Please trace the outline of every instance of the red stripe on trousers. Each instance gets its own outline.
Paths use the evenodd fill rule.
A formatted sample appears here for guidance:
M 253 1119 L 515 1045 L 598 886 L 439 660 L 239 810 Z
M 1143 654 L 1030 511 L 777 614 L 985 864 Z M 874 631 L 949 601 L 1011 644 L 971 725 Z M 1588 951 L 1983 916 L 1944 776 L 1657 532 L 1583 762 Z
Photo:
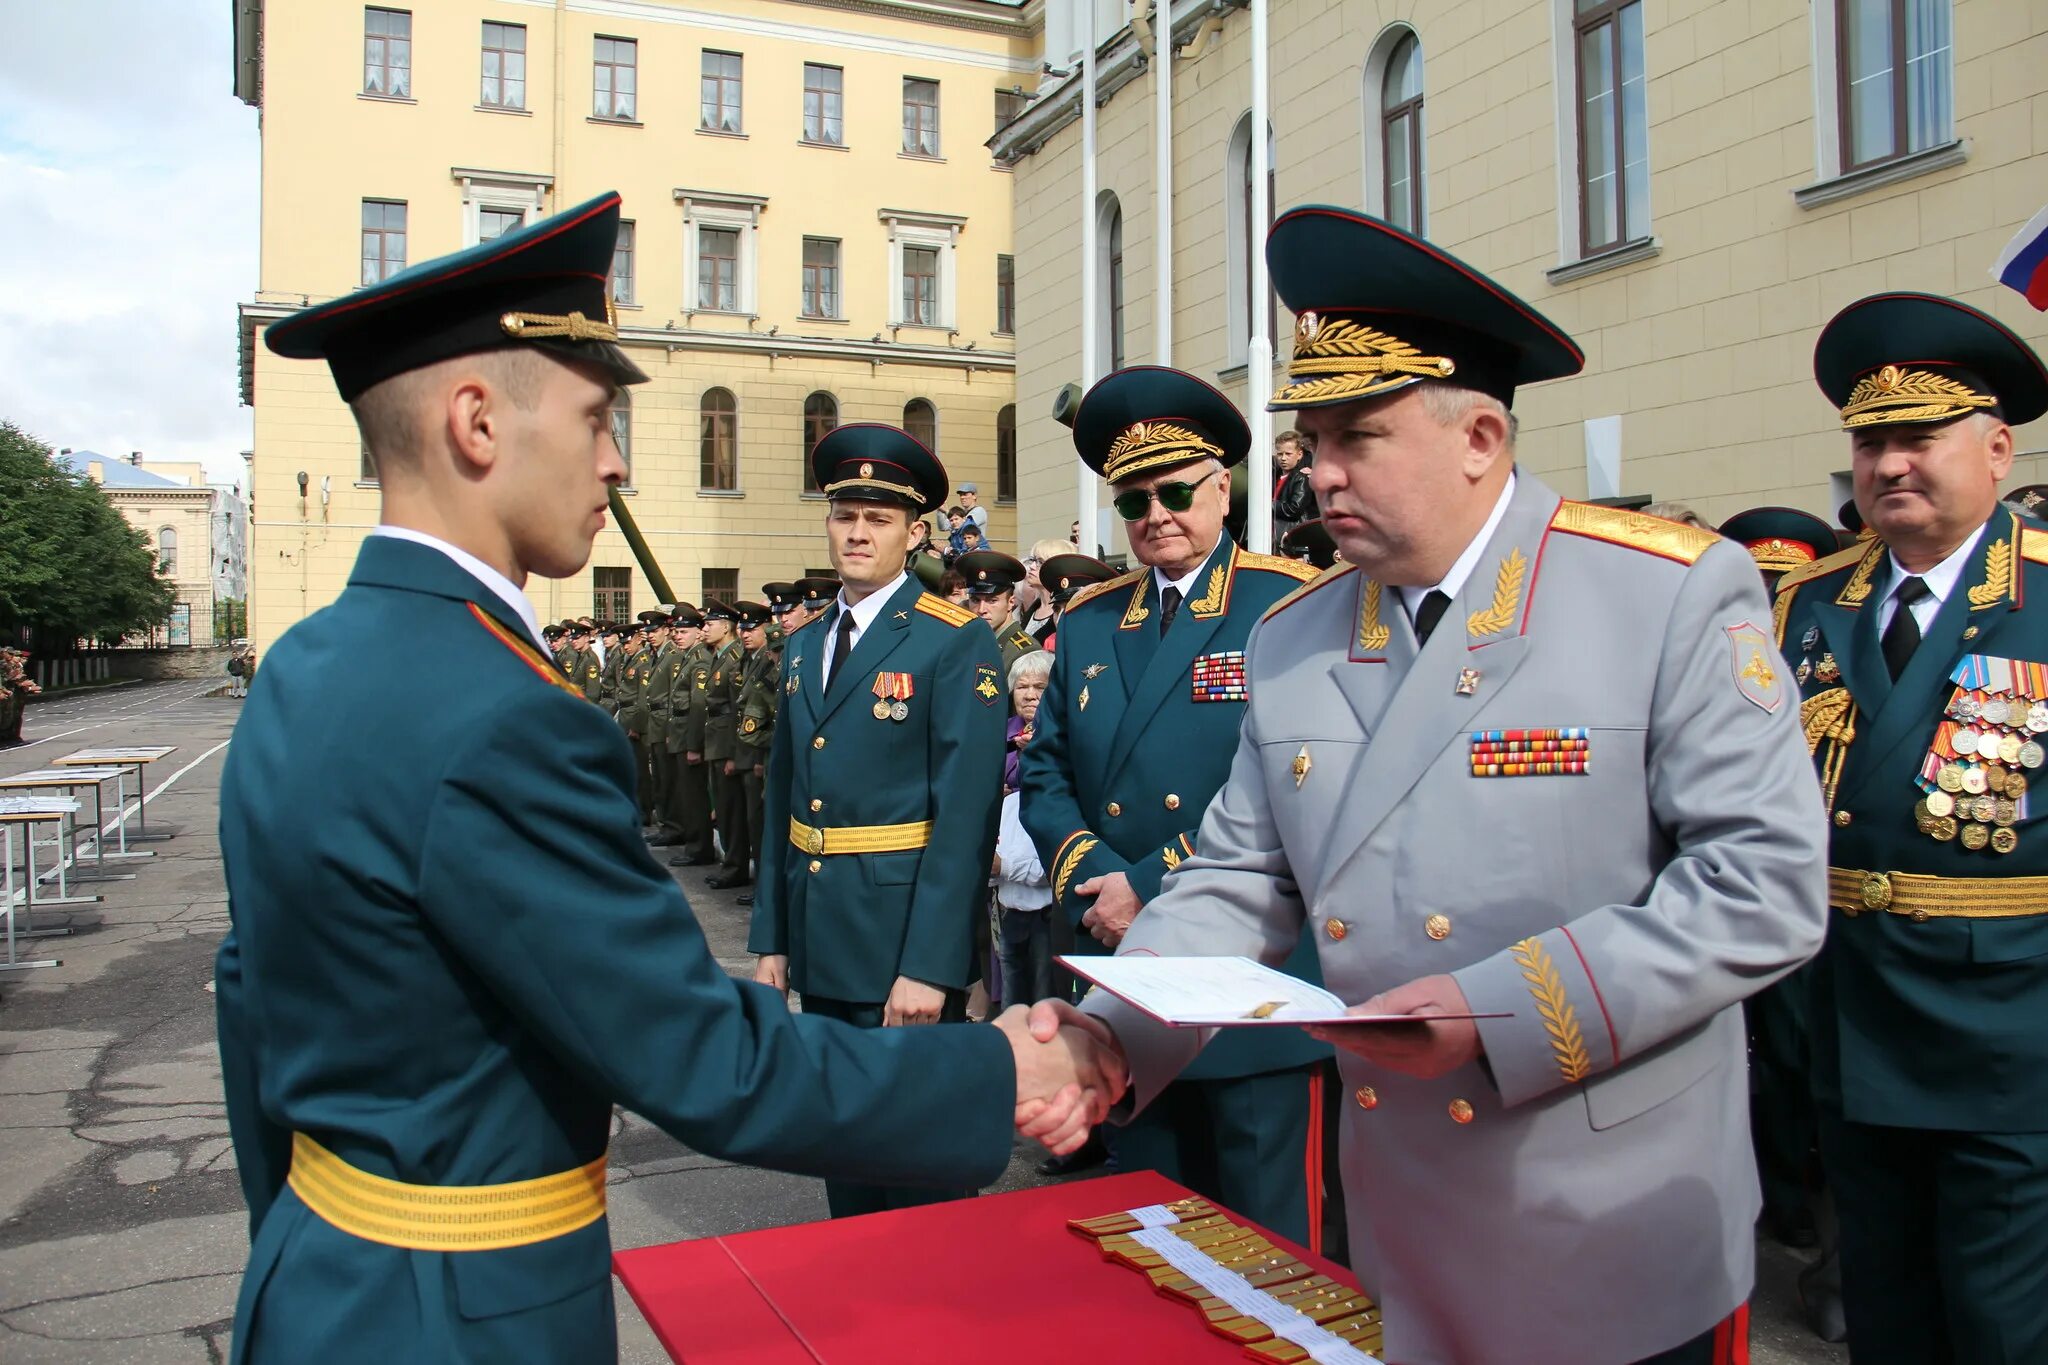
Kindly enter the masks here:
M 1310 1075 L 1308 1134 L 1305 1152 L 1309 1249 L 1316 1255 L 1322 1255 L 1324 1192 L 1322 1188 L 1323 1104 L 1324 1075 L 1319 1067 Z

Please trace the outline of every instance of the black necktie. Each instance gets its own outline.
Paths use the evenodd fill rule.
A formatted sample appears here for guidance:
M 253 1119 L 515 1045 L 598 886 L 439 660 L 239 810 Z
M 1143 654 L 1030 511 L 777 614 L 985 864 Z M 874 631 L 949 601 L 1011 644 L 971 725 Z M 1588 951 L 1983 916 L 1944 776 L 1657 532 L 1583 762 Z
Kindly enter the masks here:
M 825 686 L 827 690 L 845 663 L 853 646 L 854 619 L 850 610 L 842 607 L 836 628 L 834 648 L 830 668 L 827 673 Z
M 1169 629 L 1175 618 L 1183 600 L 1183 594 L 1177 586 L 1167 585 L 1162 594 L 1162 604 L 1160 616 L 1160 631 L 1162 635 Z
M 1895 606 L 1892 618 L 1881 637 L 1881 648 L 1891 678 L 1896 681 L 1909 662 L 1923 635 L 1911 609 L 1913 604 L 1931 595 L 1931 591 L 1920 577 L 1906 577 L 1895 592 Z
M 1450 598 L 1439 589 L 1432 589 L 1423 599 L 1415 614 L 1414 626 L 1419 644 L 1425 645 L 1450 605 Z

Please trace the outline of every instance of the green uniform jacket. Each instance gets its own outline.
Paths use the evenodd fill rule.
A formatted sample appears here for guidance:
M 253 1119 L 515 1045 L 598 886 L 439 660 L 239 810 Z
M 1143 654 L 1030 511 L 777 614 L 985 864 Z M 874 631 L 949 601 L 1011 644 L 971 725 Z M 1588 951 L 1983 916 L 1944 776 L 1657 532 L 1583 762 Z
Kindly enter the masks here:
M 689 699 L 686 709 L 680 702 L 674 709 L 685 713 L 682 718 L 680 734 L 682 741 L 680 750 L 704 755 L 710 683 L 714 650 L 700 642 L 689 650 L 685 664 L 685 677 L 688 683 Z M 679 679 L 678 691 L 682 690 L 683 679 Z M 671 731 L 672 742 L 676 737 L 676 731 Z
M 659 744 L 667 752 L 675 692 L 679 685 L 687 689 L 687 680 L 683 672 L 686 653 L 670 644 L 662 650 L 655 663 L 648 691 L 649 727 L 646 736 L 651 745 Z
M 1007 1044 L 994 1029 L 859 1030 L 789 1011 L 775 992 L 730 978 L 712 956 L 681 890 L 641 843 L 630 752 L 616 729 L 569 687 L 492 592 L 429 546 L 370 537 L 339 600 L 293 627 L 272 651 L 279 683 L 251 696 L 225 765 L 219 822 L 232 922 L 216 962 L 219 1039 L 229 1119 L 254 1240 L 234 1327 L 235 1357 L 256 1361 L 610 1361 L 615 1355 L 607 1221 L 511 1250 L 417 1252 L 352 1237 L 315 1215 L 286 1183 L 291 1133 L 302 1131 L 360 1170 L 419 1185 L 467 1186 L 513 1182 L 574 1170 L 604 1153 L 614 1102 L 633 1108 L 704 1154 L 812 1175 L 969 1187 L 993 1182 L 1011 1156 L 1014 1079 Z M 392 690 L 356 665 L 393 647 L 432 677 L 462 678 L 460 689 Z M 580 931 L 561 933 L 567 905 Z
M 823 649 L 837 623 L 837 605 L 784 643 L 783 695 L 765 780 L 763 852 L 748 948 L 753 953 L 788 955 L 791 985 L 800 992 L 856 1003 L 884 1002 L 898 975 L 941 987 L 962 988 L 975 979 L 976 918 L 984 914 L 1000 808 L 1006 713 L 993 637 L 974 614 L 923 592 L 915 577 L 906 577 L 836 671 L 829 693 L 822 686 Z M 932 821 L 928 846 L 920 851 L 813 855 L 789 843 L 789 820 L 831 829 Z M 905 721 L 874 717 L 875 681 L 881 672 L 908 675 Z
M 1852 730 L 1834 796 L 1829 863 L 1844 869 L 1978 879 L 2048 874 L 2048 830 L 2038 816 L 2048 798 L 2048 769 L 2019 769 L 2033 786 L 2012 852 L 1969 851 L 1958 837 L 1939 842 L 1916 827 L 1917 783 L 1955 686 L 1949 679 L 1958 662 L 1971 655 L 2048 665 L 2048 534 L 2001 506 L 1992 516 L 1956 584 L 1897 682 L 1891 681 L 1880 648 L 1879 609 L 1888 592 L 1893 566 L 1882 542 L 1849 549 L 1780 581 L 1778 638 L 1800 686 L 1810 737 L 1834 703 L 1853 700 Z M 2048 902 L 2041 913 L 2010 918 L 1912 918 L 1884 912 L 1833 913 L 1825 946 L 1811 969 L 1810 1003 L 1815 1095 L 1852 1122 L 1984 1132 L 2048 1131 Z M 1816 763 L 1824 769 L 1839 746 L 1824 735 L 1816 739 Z
M 571 680 L 578 684 L 586 700 L 600 704 L 605 669 L 595 650 L 581 651 L 575 659 L 573 669 L 570 674 Z
M 1060 618 L 1057 652 L 1029 743 L 1020 757 L 1021 818 L 1051 879 L 1057 908 L 1073 922 L 1077 954 L 1107 953 L 1080 922 L 1093 900 L 1076 889 L 1097 876 L 1123 871 L 1141 902 L 1156 898 L 1165 875 L 1192 851 L 1205 810 L 1228 776 L 1245 708 L 1244 653 L 1252 629 L 1268 608 L 1317 572 L 1299 562 L 1239 551 L 1226 535 L 1212 553 L 1166 636 L 1159 632 L 1160 596 L 1152 569 L 1143 568 L 1076 595 Z M 1183 1074 L 1196 1080 L 1246 1076 L 1303 1064 L 1330 1054 L 1301 1030 L 1224 1030 Z M 1306 934 L 1285 967 L 1297 977 L 1320 982 L 1316 945 Z
M 622 647 L 613 647 L 605 652 L 602 669 L 599 704 L 607 713 L 616 716 L 619 707 L 621 666 L 624 652 Z
M 765 763 L 771 746 L 780 696 L 782 650 L 769 646 L 749 656 L 739 701 L 739 722 L 736 742 L 739 748 L 739 756 L 749 763 Z
M 652 651 L 644 645 L 635 648 L 623 660 L 620 672 L 620 705 L 617 719 L 628 731 L 645 739 L 650 721 L 647 706 L 647 696 L 655 659 Z
M 1010 669 L 1016 660 L 1041 648 L 1037 640 L 1024 630 L 1016 618 L 1013 616 L 994 632 L 998 642 L 1002 679 L 1006 688 Z
M 738 699 L 743 684 L 746 664 L 744 648 L 735 637 L 719 648 L 710 660 L 710 679 L 703 694 L 706 704 L 703 754 L 707 762 L 719 762 L 736 757 L 736 740 L 738 725 Z

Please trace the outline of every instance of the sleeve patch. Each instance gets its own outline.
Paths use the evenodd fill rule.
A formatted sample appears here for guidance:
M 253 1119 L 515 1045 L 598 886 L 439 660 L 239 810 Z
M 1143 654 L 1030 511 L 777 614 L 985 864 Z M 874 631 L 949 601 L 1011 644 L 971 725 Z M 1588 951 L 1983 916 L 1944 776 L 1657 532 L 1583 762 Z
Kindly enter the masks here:
M 972 690 L 982 699 L 985 705 L 992 706 L 1001 695 L 1001 690 L 996 679 L 996 670 L 991 666 L 982 664 L 976 666 L 977 680 Z
M 1750 622 L 1723 627 L 1731 647 L 1731 667 L 1736 690 L 1745 699 L 1767 713 L 1774 713 L 1783 702 L 1784 692 L 1781 679 L 1771 657 L 1774 652 L 1770 634 Z

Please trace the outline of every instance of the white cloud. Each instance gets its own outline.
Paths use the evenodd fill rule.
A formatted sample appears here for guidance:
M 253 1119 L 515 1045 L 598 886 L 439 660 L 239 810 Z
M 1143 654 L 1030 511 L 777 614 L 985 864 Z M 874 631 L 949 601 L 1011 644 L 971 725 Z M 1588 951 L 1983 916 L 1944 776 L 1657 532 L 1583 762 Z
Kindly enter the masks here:
M 8 4 L 0 22 L 0 284 L 0 415 L 54 445 L 204 462 L 214 477 L 234 481 L 246 475 L 239 453 L 251 444 L 250 415 L 238 399 L 235 303 L 252 295 L 258 277 L 259 188 L 258 114 L 233 96 L 233 39 L 228 6 L 217 0 L 66 0 L 62 3 Z

